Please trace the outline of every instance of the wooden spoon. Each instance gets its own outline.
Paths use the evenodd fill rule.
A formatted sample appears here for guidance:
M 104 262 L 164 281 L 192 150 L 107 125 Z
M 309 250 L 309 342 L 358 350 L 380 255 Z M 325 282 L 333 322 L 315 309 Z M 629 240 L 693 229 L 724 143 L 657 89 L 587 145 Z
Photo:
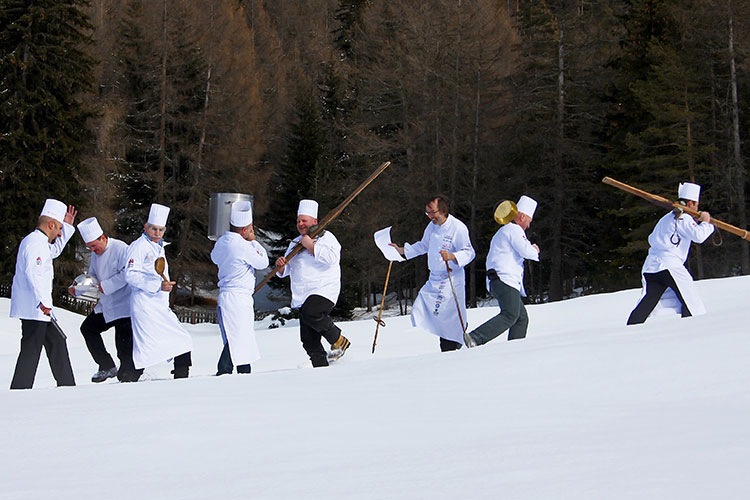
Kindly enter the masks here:
M 158 274 L 163 278 L 163 281 L 168 282 L 168 280 L 165 276 L 164 273 L 166 265 L 166 262 L 164 257 L 160 257 L 156 259 L 155 264 L 155 269 Z

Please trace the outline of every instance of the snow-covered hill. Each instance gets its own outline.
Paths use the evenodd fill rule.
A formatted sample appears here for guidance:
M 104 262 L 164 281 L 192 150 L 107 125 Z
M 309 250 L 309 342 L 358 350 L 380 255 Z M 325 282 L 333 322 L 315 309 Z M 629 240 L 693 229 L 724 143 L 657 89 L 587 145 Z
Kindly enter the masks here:
M 372 319 L 340 324 L 353 346 L 339 363 L 327 369 L 309 369 L 294 325 L 268 331 L 257 326 L 262 357 L 249 376 L 212 377 L 222 344 L 214 325 L 187 326 L 195 341 L 191 379 L 172 381 L 167 364 L 148 369 L 145 382 L 90 384 L 90 376 L 96 369 L 77 330 L 83 317 L 63 311 L 57 312 L 68 338 L 78 388 L 56 388 L 43 354 L 33 391 L 8 391 L 17 354 L 21 323 L 7 319 L 9 300 L 0 299 L 0 427 L 3 431 L 0 471 L 1 499 L 348 499 L 745 499 L 750 497 L 750 342 L 748 333 L 750 276 L 697 283 L 709 313 L 697 318 L 660 317 L 630 328 L 623 325 L 640 292 L 633 290 L 529 307 L 530 327 L 528 339 L 507 343 L 504 337 L 476 349 L 440 354 L 437 338 L 411 327 L 408 317 L 386 318 L 387 326 L 380 329 L 376 354 L 370 353 L 375 325 Z M 496 307 L 468 311 L 473 327 L 496 313 Z

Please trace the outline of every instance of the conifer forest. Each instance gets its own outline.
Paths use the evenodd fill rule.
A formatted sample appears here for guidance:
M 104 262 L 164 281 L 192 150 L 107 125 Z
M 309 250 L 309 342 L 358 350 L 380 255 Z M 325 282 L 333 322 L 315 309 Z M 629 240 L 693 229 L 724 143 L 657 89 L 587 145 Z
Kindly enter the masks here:
M 468 226 L 477 257 L 467 269 L 467 303 L 486 297 L 484 267 L 490 239 L 498 227 L 492 216 L 497 202 L 527 194 L 540 202 L 527 236 L 541 247 L 541 263 L 526 263 L 526 289 L 531 302 L 557 301 L 577 295 L 639 287 L 648 234 L 665 210 L 601 183 L 605 175 L 672 200 L 681 181 L 701 183 L 701 210 L 742 229 L 750 226 L 747 202 L 750 120 L 750 2 L 725 0 L 0 0 L 0 205 L 3 209 L 4 240 L 0 248 L 0 281 L 10 283 L 19 242 L 33 227 L 46 197 L 77 206 L 80 221 L 95 214 L 108 234 L 129 242 L 139 236 L 152 201 L 170 206 L 167 255 L 183 301 L 195 300 L 195 290 L 215 287 L 216 269 L 208 256 L 214 243 L 207 238 L 209 195 L 218 192 L 243 192 L 254 196 L 254 223 L 258 233 L 293 238 L 298 199 L 319 200 L 321 219 L 386 159 L 393 163 L 329 227 L 342 244 L 342 314 L 355 307 L 378 307 L 388 264 L 373 242 L 372 233 L 390 225 L 395 243 L 418 241 L 428 223 L 423 207 L 433 194 L 445 194 L 451 202 L 451 212 Z M 750 274 L 750 249 L 743 239 L 717 231 L 707 243 L 692 249 L 687 266 L 696 279 Z M 389 289 L 407 304 L 428 276 L 424 257 L 392 266 Z M 77 235 L 56 265 L 56 278 L 62 286 L 83 270 L 83 244 Z M 282 253 L 270 251 L 272 263 Z

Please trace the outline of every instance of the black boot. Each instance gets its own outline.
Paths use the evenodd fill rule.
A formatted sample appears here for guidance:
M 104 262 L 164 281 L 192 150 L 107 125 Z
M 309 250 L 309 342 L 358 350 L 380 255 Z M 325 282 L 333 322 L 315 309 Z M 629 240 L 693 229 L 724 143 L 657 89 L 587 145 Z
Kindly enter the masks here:
M 181 367 L 176 367 L 170 372 L 174 375 L 174 379 L 177 379 L 188 378 L 189 374 L 189 366 L 179 366 Z

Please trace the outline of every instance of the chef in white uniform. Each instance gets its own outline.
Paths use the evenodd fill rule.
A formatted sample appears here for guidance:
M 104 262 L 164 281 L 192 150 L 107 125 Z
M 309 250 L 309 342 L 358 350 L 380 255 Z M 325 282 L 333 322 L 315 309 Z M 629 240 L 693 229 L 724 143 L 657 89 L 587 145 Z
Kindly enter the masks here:
M 402 247 L 392 243 L 395 248 L 408 259 L 427 254 L 429 273 L 428 281 L 423 285 L 413 306 L 411 316 L 412 325 L 417 326 L 440 338 L 441 351 L 452 351 L 460 348 L 464 340 L 463 335 L 468 325 L 467 320 L 465 300 L 465 282 L 464 267 L 474 260 L 476 254 L 470 240 L 468 229 L 464 223 L 449 214 L 449 205 L 447 199 L 441 196 L 430 199 L 426 206 L 425 213 L 431 221 L 426 228 L 421 240 L 412 244 L 407 243 Z M 453 285 L 461 312 L 460 317 L 449 279 L 446 263 L 450 266 Z
M 144 233 L 129 246 L 126 258 L 127 263 L 125 278 L 131 289 L 131 316 L 133 331 L 133 357 L 136 369 L 145 368 L 174 358 L 174 378 L 188 378 L 191 363 L 192 339 L 180 324 L 178 319 L 169 306 L 169 294 L 176 282 L 169 281 L 169 274 L 164 249 L 165 243 L 163 239 L 170 208 L 159 204 L 152 204 L 147 222 L 144 226 Z M 160 258 L 165 258 L 164 280 L 155 270 L 155 261 Z
M 253 296 L 255 284 L 255 270 L 268 268 L 269 262 L 266 250 L 256 239 L 253 227 L 252 204 L 246 201 L 239 201 L 232 204 L 230 216 L 230 229 L 218 239 L 211 253 L 211 259 L 218 267 L 219 288 L 218 307 L 219 322 L 224 344 L 224 348 L 219 360 L 217 375 L 232 373 L 233 364 L 237 364 L 237 373 L 251 373 L 251 363 L 261 359 L 254 331 L 254 305 Z
M 524 194 L 517 203 L 518 212 L 513 221 L 502 226 L 492 238 L 486 262 L 487 276 L 487 289 L 497 301 L 500 308 L 500 313 L 465 335 L 465 344 L 469 347 L 485 344 L 509 329 L 508 340 L 525 338 L 528 325 L 528 315 L 522 300 L 526 295 L 523 282 L 525 260 L 539 261 L 539 247 L 528 240 L 525 232 L 531 224 L 538 202 Z
M 45 349 L 52 373 L 58 386 L 74 386 L 75 382 L 65 337 L 51 321 L 53 304 L 52 293 L 54 272 L 53 260 L 59 256 L 75 231 L 73 223 L 77 213 L 73 206 L 68 207 L 63 203 L 54 199 L 47 199 L 38 220 L 37 228 L 24 238 L 19 245 L 11 292 L 10 317 L 21 319 L 22 338 L 19 353 L 10 389 L 28 389 L 32 388 L 37 370 L 42 347 Z
M 350 344 L 349 340 L 341 334 L 341 330 L 333 323 L 330 314 L 339 296 L 341 285 L 340 255 L 341 245 L 331 231 L 325 231 L 313 240 L 309 235 L 311 228 L 318 224 L 318 203 L 313 200 L 301 200 L 299 204 L 296 225 L 300 235 L 292 240 L 284 256 L 277 259 L 276 266 L 280 268 L 277 272 L 278 277 L 290 277 L 292 297 L 291 307 L 300 311 L 300 339 L 314 367 L 328 366 L 329 362 L 342 356 Z M 287 256 L 299 243 L 305 248 L 288 261 Z M 331 353 L 327 354 L 321 343 L 323 336 L 331 345 Z
M 648 238 L 650 248 L 642 270 L 643 289 L 640 301 L 629 317 L 627 325 L 644 323 L 650 314 L 673 313 L 680 313 L 682 317 L 697 316 L 705 313 L 705 307 L 694 284 L 692 277 L 684 265 L 692 242 L 702 243 L 712 234 L 715 228 L 710 222 L 710 213 L 703 211 L 697 220 L 688 215 L 675 210 L 666 214 L 661 218 Z M 694 211 L 698 211 L 701 186 L 693 183 L 680 183 L 678 190 L 678 201 Z
M 78 224 L 78 229 L 86 246 L 91 252 L 90 262 L 88 274 L 98 282 L 99 300 L 94 309 L 81 324 L 80 329 L 92 357 L 98 366 L 98 370 L 92 377 L 92 382 L 99 383 L 116 376 L 122 382 L 136 382 L 143 370 L 136 370 L 133 361 L 133 339 L 130 315 L 130 288 L 125 279 L 125 268 L 128 245 L 122 241 L 105 235 L 96 217 L 91 217 Z M 102 332 L 114 327 L 115 333 L 115 344 L 120 364 L 119 371 L 115 364 L 113 358 L 107 351 L 102 338 Z

